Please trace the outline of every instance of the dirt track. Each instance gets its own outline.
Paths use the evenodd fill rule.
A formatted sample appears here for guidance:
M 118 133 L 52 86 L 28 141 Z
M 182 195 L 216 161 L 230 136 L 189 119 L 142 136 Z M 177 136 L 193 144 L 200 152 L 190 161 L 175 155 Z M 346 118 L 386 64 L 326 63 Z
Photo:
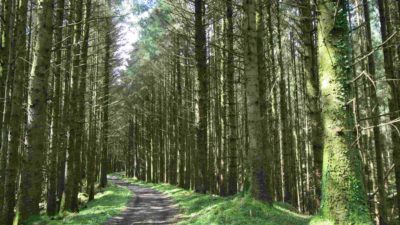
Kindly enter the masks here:
M 112 218 L 105 223 L 105 225 L 128 225 L 141 224 L 145 225 L 154 224 L 173 224 L 177 223 L 179 210 L 178 208 L 169 197 L 155 190 L 141 186 L 128 183 L 119 179 L 116 177 L 109 177 L 109 181 L 114 183 L 120 186 L 124 186 L 134 193 L 133 198 L 129 202 L 126 209 L 119 215 Z

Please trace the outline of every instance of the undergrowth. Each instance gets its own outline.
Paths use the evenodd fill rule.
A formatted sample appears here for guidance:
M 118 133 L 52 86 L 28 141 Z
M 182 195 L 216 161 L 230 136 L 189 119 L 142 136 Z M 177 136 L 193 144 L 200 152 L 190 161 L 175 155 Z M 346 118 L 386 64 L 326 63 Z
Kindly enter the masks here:
M 34 218 L 32 218 L 23 224 L 29 225 L 59 225 L 63 224 L 76 225 L 96 225 L 101 224 L 107 221 L 111 217 L 119 214 L 124 209 L 132 195 L 130 191 L 126 188 L 111 184 L 100 192 L 95 195 L 95 200 L 83 205 L 79 213 L 74 213 L 66 212 L 53 217 L 49 217 L 44 215 Z

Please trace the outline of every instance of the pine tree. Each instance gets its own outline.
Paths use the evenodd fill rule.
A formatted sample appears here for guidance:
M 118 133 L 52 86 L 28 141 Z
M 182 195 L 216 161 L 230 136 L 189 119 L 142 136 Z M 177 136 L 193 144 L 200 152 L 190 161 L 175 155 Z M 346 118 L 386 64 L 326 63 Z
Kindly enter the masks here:
M 21 175 L 21 190 L 18 209 L 20 221 L 22 221 L 33 215 L 39 215 L 39 203 L 41 199 L 41 189 L 43 180 L 42 171 L 43 160 L 47 144 L 47 99 L 49 95 L 48 90 L 48 82 L 52 44 L 53 22 L 53 0 L 40 0 L 38 3 L 38 20 L 37 22 L 38 32 L 31 72 L 31 80 L 29 88 L 27 138 L 26 155 L 24 159 Z

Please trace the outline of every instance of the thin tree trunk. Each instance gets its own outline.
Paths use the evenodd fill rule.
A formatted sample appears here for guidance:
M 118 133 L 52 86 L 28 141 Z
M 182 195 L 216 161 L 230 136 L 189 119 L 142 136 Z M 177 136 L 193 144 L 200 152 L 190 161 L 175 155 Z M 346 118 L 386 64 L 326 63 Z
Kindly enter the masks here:
M 25 32 L 27 21 L 27 11 L 28 1 L 26 0 L 22 0 L 18 6 L 16 21 L 16 26 L 15 34 L 16 40 L 15 45 L 16 47 L 15 58 L 11 60 L 15 62 L 14 80 L 13 84 L 11 105 L 10 136 L 10 140 L 8 144 L 8 152 L 7 156 L 8 160 L 6 169 L 5 184 L 5 199 L 3 209 L 4 220 L 5 224 L 12 224 L 14 217 L 14 210 L 16 202 L 16 183 L 18 174 L 19 158 L 19 151 L 22 141 L 22 130 L 24 101 L 23 97 L 24 79 L 27 73 L 27 65 L 24 60 L 26 57 L 26 32 Z M 7 71 L 12 71 L 11 69 Z
M 292 150 L 290 144 L 290 140 L 288 114 L 288 107 L 286 91 L 287 87 L 286 82 L 286 74 L 283 59 L 281 29 L 280 23 L 281 19 L 280 16 L 280 12 L 279 1 L 276 1 L 277 19 L 278 41 L 278 49 L 279 53 L 278 58 L 278 62 L 280 70 L 279 91 L 280 99 L 279 110 L 280 114 L 281 132 L 281 148 L 283 159 L 282 158 L 283 184 L 283 197 L 284 201 L 289 203 L 293 203 L 294 194 L 291 189 L 295 184 L 292 182 L 294 174 L 293 175 L 291 171 L 292 163 L 291 158 L 292 154 Z
M 372 106 L 372 114 L 373 120 L 372 122 L 374 127 L 373 130 L 374 142 L 375 142 L 374 146 L 376 158 L 377 175 L 378 189 L 379 213 L 380 217 L 379 220 L 379 224 L 386 224 L 387 218 L 386 200 L 385 185 L 384 177 L 383 152 L 385 149 L 384 143 L 381 139 L 381 134 L 379 124 L 380 123 L 379 116 L 380 115 L 377 94 L 377 85 L 370 85 L 370 98 Z M 363 0 L 363 6 L 365 23 L 366 45 L 366 53 L 372 52 L 373 48 L 372 41 L 372 35 L 369 12 L 369 5 L 368 0 Z M 376 80 L 376 69 L 374 55 L 370 54 L 368 57 L 368 72 L 372 79 Z
M 195 0 L 195 54 L 198 77 L 199 87 L 198 95 L 199 95 L 198 107 L 199 113 L 199 117 L 197 137 L 197 152 L 196 157 L 198 161 L 198 169 L 195 183 L 197 192 L 205 193 L 209 190 L 208 179 L 208 136 L 207 132 L 208 122 L 208 98 L 207 100 L 208 92 L 208 86 L 207 59 L 206 40 L 206 36 L 205 25 L 203 20 L 204 8 L 204 0 Z
M 112 43 L 110 31 L 111 31 L 111 22 L 109 17 L 106 22 L 106 26 L 105 45 L 104 71 L 103 78 L 103 88 L 102 111 L 103 109 L 102 116 L 102 123 L 101 136 L 102 142 L 101 161 L 101 165 L 100 182 L 99 186 L 103 188 L 107 186 L 107 176 L 108 170 L 107 165 L 108 159 L 108 146 L 109 124 L 109 92 L 111 72 L 111 65 L 110 65 L 112 57 L 111 56 L 111 45 Z
M 64 17 L 64 12 L 65 0 L 58 0 L 56 6 L 55 31 L 54 38 L 56 51 L 54 60 L 55 66 L 53 73 L 55 77 L 54 92 L 54 106 L 53 118 L 52 147 L 49 159 L 49 174 L 47 190 L 47 206 L 46 210 L 48 215 L 54 215 L 57 211 L 57 164 L 61 162 L 60 152 L 62 151 L 62 146 L 60 149 L 61 127 L 61 103 L 62 91 L 61 74 L 62 52 L 62 41 L 63 35 L 62 28 Z
M 233 21 L 233 11 L 232 0 L 227 0 L 226 4 L 227 26 L 227 59 L 226 68 L 227 90 L 228 107 L 229 135 L 229 140 L 228 144 L 229 148 L 229 157 L 228 166 L 229 170 L 228 179 L 228 195 L 232 195 L 236 194 L 237 190 L 237 134 L 236 104 L 235 91 L 235 83 L 234 76 L 235 72 L 234 65 L 234 41 L 233 30 L 234 26 Z
M 302 30 L 302 34 L 301 36 L 304 47 L 305 45 L 304 63 L 305 69 L 304 71 L 307 83 L 306 93 L 307 95 L 307 102 L 309 105 L 307 113 L 310 120 L 311 132 L 311 145 L 314 158 L 314 183 L 316 195 L 315 198 L 315 206 L 311 206 L 314 213 L 319 208 L 321 196 L 321 188 L 323 148 L 323 123 L 320 104 L 320 97 L 319 76 L 315 59 L 314 34 L 312 8 L 308 0 L 300 2 L 304 3 L 299 6 L 302 20 L 302 26 L 300 26 Z

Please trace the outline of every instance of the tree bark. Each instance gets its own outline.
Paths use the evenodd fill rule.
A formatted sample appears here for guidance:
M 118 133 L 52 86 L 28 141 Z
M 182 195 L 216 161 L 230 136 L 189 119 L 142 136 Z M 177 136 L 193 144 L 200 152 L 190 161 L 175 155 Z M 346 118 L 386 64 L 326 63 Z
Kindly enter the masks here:
M 307 83 L 306 90 L 308 107 L 307 108 L 307 113 L 310 120 L 311 132 L 311 145 L 314 158 L 314 183 L 316 196 L 315 197 L 315 205 L 312 210 L 314 211 L 318 209 L 320 205 L 321 195 L 322 162 L 323 156 L 323 123 L 320 102 L 320 96 L 319 75 L 317 69 L 317 63 L 315 59 L 316 46 L 314 44 L 314 33 L 312 9 L 310 2 L 308 0 L 299 2 L 300 6 L 301 19 L 302 26 L 300 26 L 302 30 L 302 34 L 301 36 L 304 47 L 305 45 L 304 56 L 304 71 Z
M 260 94 L 258 65 L 257 32 L 256 9 L 256 0 L 245 0 L 244 2 L 245 13 L 244 30 L 246 38 L 245 55 L 245 75 L 246 83 L 247 105 L 248 115 L 247 122 L 248 120 L 249 143 L 249 153 L 250 179 L 251 187 L 250 191 L 252 196 L 256 199 L 270 203 L 272 202 L 271 193 L 267 193 L 266 172 L 265 164 L 266 160 L 261 133 L 262 129 L 261 122 L 262 124 L 262 118 L 260 110 L 260 103 L 263 99 L 260 98 Z
M 196 192 L 205 193 L 209 190 L 208 177 L 208 166 L 207 162 L 208 156 L 208 134 L 207 130 L 208 124 L 208 82 L 207 63 L 206 34 L 204 20 L 203 16 L 204 12 L 204 0 L 195 0 L 195 54 L 197 71 L 199 86 L 198 95 L 199 99 L 198 103 L 199 117 L 197 135 L 197 152 L 196 156 L 198 160 L 198 168 L 195 185 L 196 185 Z
M 229 131 L 229 140 L 228 144 L 229 148 L 229 156 L 228 167 L 229 171 L 228 178 L 228 195 L 232 195 L 236 194 L 237 190 L 237 129 L 236 108 L 235 87 L 235 83 L 234 54 L 234 35 L 233 31 L 234 27 L 233 20 L 233 7 L 232 0 L 227 0 L 226 4 L 227 28 L 227 48 L 226 77 L 227 81 L 228 115 L 228 119 L 229 123 L 228 127 Z
M 61 74 L 62 52 L 62 43 L 63 35 L 62 28 L 64 17 L 64 12 L 65 0 L 58 0 L 56 6 L 55 31 L 54 37 L 55 45 L 56 50 L 54 63 L 56 65 L 53 73 L 55 77 L 54 90 L 54 105 L 53 107 L 54 109 L 52 117 L 53 122 L 52 143 L 52 148 L 50 153 L 49 162 L 49 170 L 47 190 L 47 206 L 46 210 L 48 215 L 52 215 L 56 214 L 57 210 L 57 163 L 62 164 L 60 152 L 62 151 L 62 146 L 60 149 L 61 127 L 61 105 L 62 91 Z
M 10 123 L 10 140 L 8 143 L 8 151 L 7 156 L 8 160 L 6 169 L 4 197 L 5 197 L 3 211 L 4 220 L 5 224 L 12 224 L 14 217 L 14 210 L 16 202 L 16 183 L 18 175 L 19 157 L 19 151 L 22 141 L 22 129 L 24 106 L 23 92 L 25 75 L 27 74 L 28 66 L 24 60 L 26 57 L 26 32 L 25 32 L 27 21 L 27 12 L 28 0 L 22 0 L 18 6 L 16 19 L 15 34 L 16 39 L 15 44 L 15 58 L 11 60 L 15 63 L 15 70 L 13 76 L 14 78 L 12 91 Z M 10 68 L 8 71 L 12 71 Z
M 51 50 L 52 46 L 53 18 L 53 0 L 38 0 L 37 16 L 38 20 L 37 24 L 38 34 L 35 47 L 35 51 L 31 73 L 31 80 L 29 88 L 27 135 L 26 156 L 24 159 L 21 176 L 21 190 L 18 209 L 19 213 L 19 218 L 22 222 L 29 217 L 40 213 L 39 204 L 41 199 L 42 185 L 43 180 L 42 171 L 42 167 L 47 146 L 47 119 L 48 77 L 48 71 L 50 67 Z
M 107 165 L 108 161 L 108 146 L 109 124 L 109 95 L 110 77 L 112 76 L 111 65 L 111 47 L 112 41 L 110 31 L 111 33 L 111 22 L 109 17 L 106 22 L 105 48 L 104 66 L 103 81 L 103 86 L 102 117 L 102 122 L 101 137 L 102 141 L 101 160 L 101 165 L 100 182 L 99 186 L 103 188 L 107 186 L 107 177 L 108 169 Z
M 322 101 L 324 105 L 323 112 L 325 131 L 325 137 L 323 167 L 322 206 L 321 213 L 324 218 L 338 224 L 373 224 L 370 219 L 365 190 L 363 189 L 361 160 L 357 150 L 353 148 L 354 138 L 353 130 L 354 126 L 354 119 L 352 113 L 351 101 L 352 97 L 351 78 L 351 49 L 347 17 L 347 0 L 342 0 L 338 1 L 334 0 L 327 1 L 319 0 L 318 4 L 320 28 L 318 31 L 319 55 L 319 72 L 321 75 L 321 81 Z

